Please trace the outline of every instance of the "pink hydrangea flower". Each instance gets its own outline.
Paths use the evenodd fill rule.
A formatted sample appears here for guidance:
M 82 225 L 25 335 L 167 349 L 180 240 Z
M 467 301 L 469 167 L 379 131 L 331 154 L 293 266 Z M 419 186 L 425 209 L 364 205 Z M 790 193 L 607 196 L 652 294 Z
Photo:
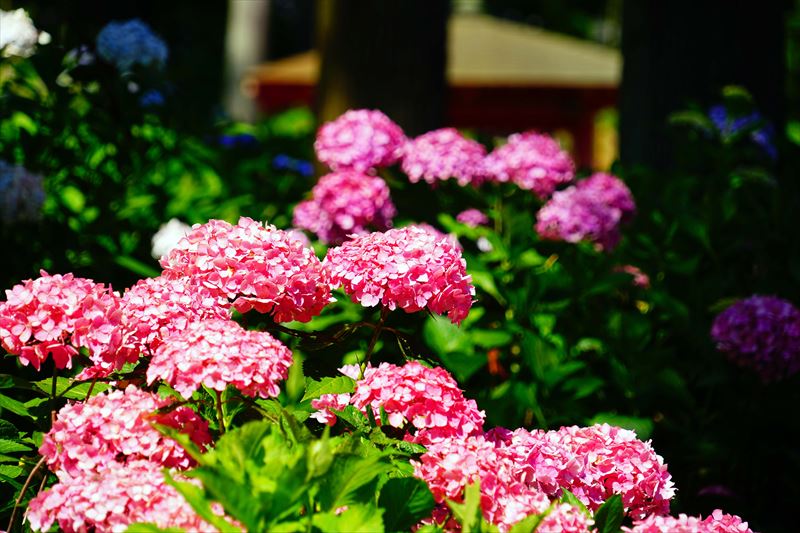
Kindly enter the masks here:
M 368 227 L 382 231 L 390 228 L 396 212 L 395 205 L 391 202 L 389 187 L 381 178 L 351 171 L 330 173 L 322 177 L 312 190 L 312 199 L 298 204 L 294 212 L 293 224 L 316 234 L 323 243 L 338 244 L 346 240 L 349 235 L 362 235 L 369 232 Z
M 77 477 L 62 479 L 54 486 L 38 495 L 30 501 L 26 516 L 29 526 L 35 531 L 48 531 L 56 522 L 63 531 L 95 531 L 100 532 L 125 531 L 129 525 L 144 522 L 153 523 L 162 528 L 182 528 L 187 531 L 215 531 L 214 527 L 202 520 L 180 494 L 163 480 L 162 465 L 144 460 L 137 460 L 125 464 L 113 461 L 104 464 L 102 469 Z M 223 513 L 220 506 L 214 506 L 214 511 L 222 517 Z M 181 479 L 199 485 L 199 480 Z
M 158 432 L 151 424 L 157 423 L 171 427 L 189 435 L 198 446 L 204 447 L 212 442 L 207 423 L 189 407 L 180 407 L 165 413 L 157 414 L 157 410 L 167 407 L 173 402 L 130 385 L 125 389 L 97 395 L 84 402 L 77 402 L 66 405 L 59 411 L 50 431 L 44 437 L 39 451 L 46 459 L 49 466 L 62 480 L 86 475 L 103 469 L 111 463 L 146 459 L 164 466 L 185 469 L 193 465 L 193 461 L 179 444 Z
M 605 174 L 597 174 L 564 190 L 555 192 L 552 197 L 537 213 L 536 231 L 543 239 L 558 240 L 574 243 L 585 240 L 594 243 L 600 249 L 609 250 L 616 246 L 620 238 L 620 224 L 633 216 L 635 208 L 630 192 L 621 180 Z
M 185 398 L 189 399 L 202 384 L 220 392 L 231 384 L 247 396 L 267 398 L 277 396 L 280 391 L 279 382 L 286 379 L 289 368 L 293 361 L 291 351 L 267 332 L 247 331 L 232 320 L 203 320 L 188 324 L 185 330 L 164 340 L 153 356 L 147 371 L 148 384 L 160 378 L 172 386 Z
M 408 176 L 411 183 L 416 183 L 423 179 L 430 184 L 455 178 L 460 186 L 478 185 L 485 180 L 484 159 L 487 151 L 479 142 L 464 138 L 455 128 L 443 128 L 426 133 L 408 142 L 405 148 L 402 163 L 402 169 Z
M 474 208 L 470 208 L 461 212 L 456 216 L 456 220 L 461 223 L 465 224 L 470 227 L 476 227 L 488 224 L 490 219 L 484 213 L 479 210 Z
M 620 494 L 626 511 L 636 519 L 652 513 L 665 514 L 669 512 L 669 501 L 675 494 L 674 485 L 661 457 L 656 454 L 649 443 L 638 440 L 634 432 L 603 424 L 586 427 L 569 426 L 550 432 L 518 430 L 511 432 L 496 432 L 490 437 L 516 456 L 517 474 L 526 483 L 554 497 L 558 497 L 561 488 L 566 488 L 575 494 L 593 512 L 613 494 Z
M 568 153 L 561 149 L 558 143 L 550 136 L 533 132 L 511 134 L 506 144 L 497 148 L 485 158 L 486 172 L 497 182 L 513 182 L 523 189 L 532 191 L 541 199 L 547 199 L 559 185 L 566 184 L 573 180 L 575 171 L 574 164 Z
M 478 409 L 474 400 L 466 399 L 454 378 L 443 368 L 428 368 L 414 360 L 399 367 L 389 363 L 382 363 L 377 367 L 366 367 L 363 378 L 357 380 L 354 393 L 350 395 L 325 395 L 311 405 L 322 411 L 332 408 L 340 410 L 350 403 L 365 413 L 370 408 L 376 420 L 380 420 L 382 407 L 391 426 L 412 431 L 415 440 L 423 443 L 451 436 L 464 436 L 480 433 L 483 425 L 484 413 Z M 333 413 L 317 413 L 315 418 L 325 423 L 336 422 Z
M 324 262 L 331 275 L 332 287 L 342 286 L 351 299 L 367 307 L 380 304 L 389 309 L 401 308 L 407 312 L 416 312 L 425 308 L 434 313 L 441 314 L 446 313 L 452 322 L 458 324 L 466 317 L 472 304 L 472 297 L 476 292 L 466 271 L 466 264 L 460 252 L 449 239 L 442 239 L 421 228 L 411 226 L 382 233 L 377 232 L 349 240 L 339 247 L 330 249 Z
M 555 506 L 545 517 L 539 524 L 536 530 L 541 533 L 555 532 L 564 533 L 588 533 L 591 531 L 594 521 L 581 510 L 568 504 L 562 503 Z
M 262 313 L 271 313 L 276 323 L 295 320 L 306 322 L 319 313 L 331 300 L 327 273 L 312 250 L 305 247 L 288 233 L 273 226 L 263 226 L 250 218 L 242 217 L 236 226 L 220 220 L 212 220 L 202 225 L 195 225 L 192 231 L 167 255 L 162 258 L 163 276 L 168 278 L 193 277 L 210 290 L 212 296 L 230 298 L 234 309 L 243 313 L 253 309 Z
M 632 278 L 632 285 L 642 289 L 650 289 L 650 277 L 639 268 L 633 265 L 621 265 L 615 267 L 613 271 L 629 274 Z
M 764 296 L 754 295 L 733 304 L 715 318 L 710 335 L 717 345 L 717 349 L 727 355 L 729 359 L 737 365 L 755 370 L 765 382 L 773 381 L 793 375 L 800 370 L 800 311 L 789 301 L 772 296 Z
M 624 527 L 623 530 L 630 533 L 753 533 L 746 522 L 736 515 L 725 514 L 718 509 L 704 519 L 700 517 L 688 516 L 682 513 L 678 517 L 651 515 L 644 519 L 635 522 L 632 528 Z
M 119 296 L 103 285 L 84 278 L 76 278 L 72 274 L 50 275 L 41 270 L 41 277 L 34 280 L 27 280 L 6 291 L 7 300 L 0 303 L 0 343 L 10 353 L 19 356 L 23 365 L 32 364 L 37 370 L 50 354 L 58 368 L 72 368 L 72 358 L 77 355 L 79 348 L 87 348 L 93 361 L 109 361 L 112 366 L 121 367 L 124 362 L 136 359 L 136 355 L 120 349 L 122 341 L 122 329 L 120 323 Z
M 406 138 L 401 128 L 380 111 L 360 109 L 348 111 L 333 121 L 323 124 L 318 131 L 314 146 L 318 160 L 335 170 L 349 169 L 364 173 L 375 168 L 390 166 L 400 159 Z

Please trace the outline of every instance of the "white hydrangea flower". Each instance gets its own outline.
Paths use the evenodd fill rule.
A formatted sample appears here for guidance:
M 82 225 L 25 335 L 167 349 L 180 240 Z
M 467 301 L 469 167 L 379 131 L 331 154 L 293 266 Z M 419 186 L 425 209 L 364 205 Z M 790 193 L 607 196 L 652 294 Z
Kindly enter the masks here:
M 151 242 L 152 244 L 151 255 L 157 260 L 169 253 L 172 249 L 176 247 L 180 240 L 191 231 L 191 226 L 175 218 L 173 218 L 165 224 L 161 225 L 157 233 L 153 235 Z
M 23 8 L 11 11 L 0 10 L 0 49 L 3 57 L 19 56 L 24 57 L 30 57 L 35 51 L 37 44 L 46 44 L 50 42 L 50 37 L 48 33 L 37 30 L 27 12 Z

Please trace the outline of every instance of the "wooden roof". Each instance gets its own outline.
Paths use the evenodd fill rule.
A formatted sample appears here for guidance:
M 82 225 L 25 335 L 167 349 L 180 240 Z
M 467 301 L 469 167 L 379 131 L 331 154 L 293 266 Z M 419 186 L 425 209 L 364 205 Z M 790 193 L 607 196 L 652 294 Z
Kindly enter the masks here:
M 456 14 L 451 17 L 448 24 L 448 55 L 447 76 L 450 86 L 557 87 L 617 87 L 621 76 L 621 53 L 613 48 L 481 14 Z M 319 56 L 315 50 L 251 68 L 248 81 L 264 84 L 316 85 L 319 69 Z

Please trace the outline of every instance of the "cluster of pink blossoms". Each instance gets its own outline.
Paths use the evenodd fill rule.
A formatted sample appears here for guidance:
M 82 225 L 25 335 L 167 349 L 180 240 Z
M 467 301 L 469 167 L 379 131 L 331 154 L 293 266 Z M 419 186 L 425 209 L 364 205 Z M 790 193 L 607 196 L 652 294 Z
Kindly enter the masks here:
M 677 517 L 652 515 L 643 520 L 634 522 L 633 528 L 624 527 L 624 532 L 632 533 L 753 533 L 746 522 L 737 516 L 724 513 L 718 509 L 706 518 L 689 516 L 681 514 Z
M 348 111 L 333 121 L 323 124 L 318 131 L 314 146 L 318 160 L 335 170 L 353 170 L 364 173 L 380 167 L 390 166 L 400 159 L 406 138 L 401 128 L 380 111 L 360 109 Z
M 173 335 L 157 349 L 150 362 L 147 372 L 148 384 L 160 379 L 170 384 L 185 398 L 189 399 L 195 391 L 203 385 L 221 392 L 230 384 L 248 396 L 265 398 L 278 396 L 279 392 L 279 382 L 285 380 L 293 360 L 289 349 L 266 332 L 248 331 L 232 320 L 205 320 L 190 323 L 183 332 Z
M 632 278 L 632 285 L 642 289 L 650 289 L 650 277 L 638 267 L 633 265 L 619 265 L 614 268 L 614 272 L 621 272 L 630 275 Z
M 155 411 L 168 407 L 172 402 L 130 385 L 125 389 L 97 395 L 84 402 L 78 402 L 66 405 L 59 412 L 51 429 L 44 437 L 39 452 L 46 458 L 47 463 L 62 481 L 67 478 L 80 477 L 103 470 L 111 463 L 145 459 L 164 466 L 185 469 L 191 467 L 193 462 L 180 445 L 158 432 L 152 425 L 156 423 L 174 428 L 190 436 L 198 446 L 205 447 L 211 443 L 207 422 L 188 407 L 181 407 L 159 414 Z
M 716 342 L 718 350 L 726 354 L 731 361 L 742 367 L 755 370 L 765 382 L 773 381 L 788 377 L 800 371 L 800 311 L 791 302 L 777 297 L 754 295 L 733 304 L 715 318 L 711 331 L 711 337 Z
M 165 482 L 161 464 L 143 460 L 135 460 L 125 464 L 111 461 L 101 470 L 79 477 L 62 480 L 47 491 L 42 492 L 29 502 L 26 518 L 34 531 L 48 531 L 56 521 L 62 530 L 78 532 L 93 531 L 101 532 L 126 531 L 129 524 L 142 523 L 153 523 L 162 528 L 181 528 L 187 531 L 215 531 L 214 527 L 201 519 L 175 488 Z M 188 481 L 199 485 L 199 481 L 184 479 L 176 475 L 182 481 Z M 216 506 L 215 512 L 222 516 L 221 508 Z
M 506 143 L 493 151 L 485 158 L 485 170 L 492 180 L 500 182 L 512 182 L 526 190 L 532 190 L 541 200 L 550 197 L 558 186 L 571 182 L 575 173 L 574 163 L 568 153 L 561 148 L 556 140 L 549 136 L 533 132 L 512 134 Z
M 253 309 L 262 313 L 271 313 L 275 322 L 299 321 L 306 322 L 320 313 L 323 307 L 332 301 L 326 271 L 312 250 L 305 247 L 288 233 L 273 226 L 263 226 L 250 218 L 242 217 L 236 226 L 220 220 L 212 220 L 202 225 L 195 225 L 192 231 L 182 239 L 177 247 L 161 259 L 164 278 L 192 277 L 209 290 L 212 297 L 222 297 L 232 300 L 233 309 L 243 313 Z
M 473 228 L 479 226 L 489 224 L 489 219 L 484 213 L 479 210 L 474 208 L 470 208 L 459 213 L 456 217 L 457 221 Z
M 338 244 L 346 240 L 349 235 L 362 235 L 369 232 L 369 227 L 382 231 L 389 229 L 396 212 L 395 205 L 391 202 L 389 187 L 381 178 L 351 171 L 343 171 L 324 175 L 312 189 L 312 199 L 298 204 L 294 210 L 293 224 L 299 228 L 306 229 L 316 234 L 323 243 Z
M 484 414 L 473 400 L 466 399 L 454 378 L 441 367 L 429 368 L 413 360 L 400 367 L 389 363 L 382 363 L 378 366 L 365 368 L 363 379 L 357 380 L 355 390 L 352 394 L 326 395 L 312 402 L 312 406 L 321 410 L 313 416 L 324 423 L 333 424 L 337 417 L 326 409 L 331 408 L 339 410 L 349 404 L 364 412 L 371 410 L 376 420 L 380 420 L 381 407 L 386 414 L 389 425 L 411 431 L 415 441 L 424 443 L 443 438 L 476 434 L 482 430 Z M 358 378 L 358 368 L 352 366 L 341 369 L 343 374 Z
M 630 191 L 621 180 L 607 174 L 597 173 L 575 185 L 554 193 L 552 197 L 539 211 L 537 215 L 536 231 L 543 239 L 560 240 L 573 243 L 584 241 L 592 242 L 601 249 L 609 250 L 616 246 L 620 238 L 620 224 L 629 220 L 635 212 L 635 205 Z
M 32 364 L 37 370 L 50 354 L 58 368 L 72 368 L 72 358 L 77 355 L 79 348 L 86 348 L 94 362 L 112 361 L 112 365 L 120 366 L 135 355 L 121 349 L 122 341 L 121 314 L 119 310 L 119 296 L 103 285 L 84 278 L 76 278 L 72 274 L 60 275 L 50 275 L 42 270 L 40 278 L 25 281 L 6 291 L 7 300 L 0 303 L 0 343 L 10 353 L 19 356 L 23 365 Z
M 484 168 L 485 148 L 478 142 L 464 138 L 455 128 L 443 128 L 426 133 L 408 142 L 405 148 L 401 168 L 413 184 L 423 179 L 430 184 L 455 178 L 460 186 L 479 185 L 487 178 Z
M 440 238 L 421 228 L 410 226 L 403 228 L 390 230 L 384 233 L 377 232 L 356 238 L 328 251 L 325 264 L 330 273 L 332 287 L 343 286 L 345 291 L 352 299 L 367 307 L 380 304 L 389 309 L 400 308 L 409 313 L 428 308 L 432 313 L 442 314 L 446 313 L 453 323 L 460 323 L 468 314 L 475 290 L 471 283 L 471 278 L 466 272 L 466 264 L 459 250 L 450 239 Z

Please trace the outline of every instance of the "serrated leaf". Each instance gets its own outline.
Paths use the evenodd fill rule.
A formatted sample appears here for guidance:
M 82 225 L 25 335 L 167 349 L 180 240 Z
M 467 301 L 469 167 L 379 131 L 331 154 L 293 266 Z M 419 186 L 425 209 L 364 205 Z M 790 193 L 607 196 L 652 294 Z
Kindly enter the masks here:
M 405 531 L 409 530 L 422 519 L 429 516 L 435 505 L 435 501 L 430 490 L 425 482 L 416 478 L 394 478 L 388 480 L 381 489 L 378 501 L 379 506 L 390 512 L 385 521 L 386 529 L 390 531 Z
M 390 470 L 390 465 L 379 456 L 366 457 L 360 457 L 353 455 L 341 455 L 336 457 L 333 463 L 326 473 L 319 481 L 320 491 L 317 497 L 323 510 L 332 511 L 339 507 L 353 503 L 356 491 Z
M 0 465 L 0 474 L 8 477 L 14 479 L 19 477 L 25 472 L 23 468 L 15 465 Z
M 318 398 L 325 394 L 335 394 L 352 393 L 355 389 L 355 380 L 347 376 L 338 376 L 334 377 L 325 377 L 318 381 L 310 378 L 306 378 L 306 390 L 301 401 Z
M 9 422 L 5 420 L 0 419 L 0 438 L 5 439 L 13 440 L 19 437 L 19 430 L 15 426 Z
M 382 532 L 385 530 L 383 520 L 383 516 L 384 510 L 371 505 L 357 504 L 359 505 L 350 505 L 343 511 L 338 514 L 334 512 L 318 513 L 313 516 L 313 525 L 326 533 L 363 533 Z
M 84 400 L 91 387 L 92 395 L 93 396 L 109 389 L 108 384 L 100 382 L 95 382 L 93 388 L 91 382 L 78 382 L 68 379 L 62 378 L 56 380 L 56 395 L 65 398 L 79 400 Z M 32 383 L 35 387 L 49 395 L 52 391 L 52 377 Z
M 242 530 L 230 523 L 222 517 L 218 516 L 211 510 L 210 503 L 205 497 L 203 489 L 191 483 L 175 480 L 166 469 L 164 475 L 165 482 L 175 488 L 184 498 L 198 515 L 210 524 L 225 533 L 240 533 Z
M 370 425 L 369 420 L 366 415 L 365 415 L 353 405 L 349 405 L 341 410 L 331 409 L 331 411 L 339 418 L 352 427 L 360 431 L 369 432 L 373 426 Z
M 594 518 L 595 527 L 599 533 L 619 533 L 624 517 L 624 511 L 621 497 L 616 493 L 595 511 Z

